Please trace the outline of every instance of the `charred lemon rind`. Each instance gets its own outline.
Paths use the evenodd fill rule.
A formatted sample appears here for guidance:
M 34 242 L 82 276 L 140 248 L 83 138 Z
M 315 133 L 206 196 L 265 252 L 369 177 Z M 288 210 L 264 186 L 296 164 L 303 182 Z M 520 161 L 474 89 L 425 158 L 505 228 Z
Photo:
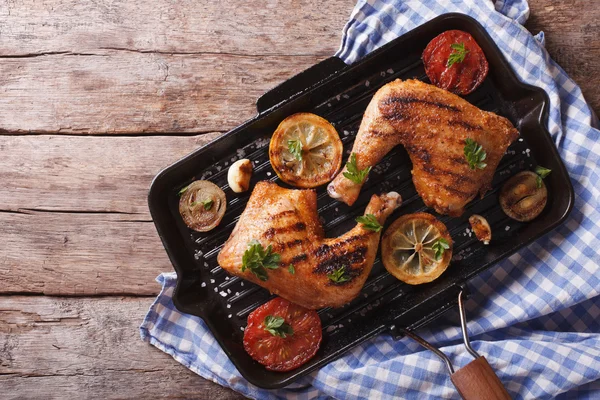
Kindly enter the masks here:
M 283 120 L 276 129 L 271 139 L 269 149 L 269 156 L 273 169 L 281 180 L 290 185 L 301 188 L 314 188 L 330 182 L 337 174 L 341 168 L 343 149 L 343 145 L 335 128 L 326 119 L 311 113 L 296 113 Z M 290 141 L 297 141 L 301 143 L 302 150 L 300 159 L 290 151 Z
M 446 270 L 450 263 L 453 249 L 451 237 L 445 225 L 431 214 L 425 213 L 415 213 L 404 215 L 395 220 L 384 233 L 381 246 L 382 261 L 387 271 L 396 278 L 408 284 L 415 285 L 431 282 L 436 279 Z M 431 244 L 438 239 L 444 239 L 450 247 L 444 251 L 442 256 L 438 261 L 432 255 Z M 399 252 L 406 254 L 414 253 L 411 260 L 399 265 Z M 414 257 L 419 257 L 418 261 L 420 269 L 419 273 L 410 272 L 411 267 L 410 263 L 415 264 Z M 406 237 L 406 245 L 401 244 L 402 239 L 392 244 L 392 240 L 402 236 Z M 406 233 L 407 229 L 413 229 L 413 233 L 418 232 L 412 238 Z M 423 232 L 423 237 L 419 237 L 418 231 Z M 430 260 L 431 264 L 421 265 Z M 426 227 L 431 227 L 428 231 Z M 411 251 L 410 246 L 414 246 Z M 421 256 L 422 252 L 425 256 Z

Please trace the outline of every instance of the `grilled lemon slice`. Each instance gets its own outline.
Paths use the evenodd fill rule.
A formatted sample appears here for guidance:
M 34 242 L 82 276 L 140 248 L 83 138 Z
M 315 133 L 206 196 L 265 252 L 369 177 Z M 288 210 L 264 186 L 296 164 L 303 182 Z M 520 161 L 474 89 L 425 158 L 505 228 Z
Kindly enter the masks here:
M 383 235 L 382 244 L 382 260 L 387 271 L 398 279 L 406 283 L 414 285 L 430 282 L 437 278 L 445 271 L 449 264 L 452 256 L 452 240 L 445 225 L 429 213 L 415 213 L 402 216 L 392 223 Z
M 271 138 L 269 149 L 270 162 L 280 179 L 293 186 L 304 188 L 313 188 L 325 184 L 334 178 L 341 166 L 343 146 L 338 134 L 334 127 L 326 120 L 319 116 L 309 113 L 297 113 L 288 117 L 281 122 Z

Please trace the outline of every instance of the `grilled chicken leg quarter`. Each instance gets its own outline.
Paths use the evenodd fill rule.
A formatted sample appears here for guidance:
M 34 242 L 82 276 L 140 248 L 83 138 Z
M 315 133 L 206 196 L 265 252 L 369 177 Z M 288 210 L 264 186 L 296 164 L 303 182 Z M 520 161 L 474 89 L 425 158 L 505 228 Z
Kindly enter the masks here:
M 282 188 L 273 183 L 264 181 L 256 184 L 246 207 L 232 233 L 218 256 L 218 264 L 231 274 L 247 279 L 292 302 L 310 309 L 315 309 L 328 306 L 339 307 L 349 302 L 359 294 L 371 270 L 376 254 L 381 233 L 366 229 L 361 223 L 339 238 L 325 238 L 317 212 L 317 199 L 315 190 L 295 190 Z M 262 281 L 248 269 L 241 271 L 243 256 L 252 240 L 257 240 L 266 249 L 270 244 L 274 253 L 280 254 L 281 260 L 278 269 L 267 269 L 267 281 Z M 365 214 L 373 214 L 382 226 L 386 219 L 401 203 L 400 195 L 392 192 L 384 195 L 373 195 L 365 210 Z M 334 282 L 327 276 L 343 266 L 345 282 Z M 287 269 L 291 263 L 294 267 L 294 274 Z
M 396 80 L 380 88 L 372 99 L 365 112 L 352 151 L 356 156 L 357 166 L 359 170 L 374 166 L 396 145 L 401 144 L 406 148 L 413 165 L 413 181 L 417 191 L 427 206 L 432 207 L 439 213 L 457 217 L 463 213 L 465 205 L 479 193 L 483 196 L 490 187 L 494 173 L 507 148 L 518 136 L 518 131 L 506 118 L 479 109 L 458 96 L 434 86 L 415 80 Z M 345 168 L 328 186 L 329 195 L 351 205 L 356 201 L 362 186 L 344 177 Z M 464 154 L 465 141 L 468 137 L 483 147 L 487 155 L 485 168 L 471 170 Z

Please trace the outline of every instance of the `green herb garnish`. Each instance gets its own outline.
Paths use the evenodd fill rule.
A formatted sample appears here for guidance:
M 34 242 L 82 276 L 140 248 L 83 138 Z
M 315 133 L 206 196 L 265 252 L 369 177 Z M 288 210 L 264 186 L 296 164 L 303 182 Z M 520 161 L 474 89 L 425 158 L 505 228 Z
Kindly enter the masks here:
M 292 274 L 295 274 L 295 269 L 293 264 L 290 264 L 288 267 L 288 272 Z
M 544 167 L 538 165 L 535 169 L 535 173 L 538 175 L 536 179 L 536 186 L 538 189 L 542 187 L 542 179 L 543 179 L 548 176 L 551 172 L 551 170 Z
M 450 45 L 453 51 L 449 56 L 447 63 L 447 68 L 450 68 L 453 64 L 457 63 L 461 63 L 463 62 L 465 58 L 467 53 L 469 53 L 469 50 L 466 50 L 465 47 L 464 43 L 455 43 Z
M 364 228 L 372 231 L 377 232 L 381 231 L 382 227 L 379 223 L 375 216 L 372 214 L 365 214 L 367 215 L 357 217 L 356 220 L 357 222 L 362 224 Z
M 278 336 L 284 338 L 285 338 L 294 334 L 292 327 L 289 324 L 285 323 L 284 318 L 279 316 L 275 316 L 267 315 L 265 318 L 263 323 L 265 327 L 264 329 L 270 333 L 274 336 Z
M 178 196 L 180 196 L 187 191 L 187 189 L 192 185 L 190 184 L 183 188 L 178 192 Z
M 469 166 L 472 170 L 479 169 L 483 169 L 488 165 L 483 162 L 486 158 L 486 152 L 484 151 L 482 146 L 472 139 L 468 138 L 465 140 L 464 153 L 465 157 L 469 164 Z
M 196 201 L 191 204 L 192 207 L 194 207 L 199 204 L 202 204 L 205 210 L 207 211 L 211 209 L 213 204 L 213 200 L 209 199 L 209 200 L 200 201 Z
M 346 273 L 346 266 L 342 266 L 340 267 L 329 274 L 327 274 L 327 276 L 332 282 L 337 283 L 341 283 L 350 280 Z
M 435 251 L 435 260 L 438 261 L 441 259 L 445 251 L 446 250 L 450 248 L 449 244 L 447 240 L 443 238 L 438 238 L 433 244 L 431 248 Z
M 302 159 L 302 154 L 303 146 L 300 140 L 288 140 L 288 151 L 299 161 L 303 160 Z
M 347 172 L 344 172 L 343 175 L 348 179 L 357 184 L 362 184 L 365 179 L 371 170 L 371 166 L 361 170 L 358 169 L 356 162 L 356 154 L 352 153 L 349 160 L 346 165 Z
M 242 260 L 242 264 L 241 271 L 243 272 L 248 269 L 257 276 L 260 280 L 265 281 L 268 279 L 267 273 L 267 269 L 275 269 L 279 267 L 280 258 L 280 254 L 276 253 L 272 253 L 272 247 L 270 244 L 265 250 L 261 244 L 261 243 L 256 240 L 251 240 L 248 244 L 248 248 L 244 253 Z

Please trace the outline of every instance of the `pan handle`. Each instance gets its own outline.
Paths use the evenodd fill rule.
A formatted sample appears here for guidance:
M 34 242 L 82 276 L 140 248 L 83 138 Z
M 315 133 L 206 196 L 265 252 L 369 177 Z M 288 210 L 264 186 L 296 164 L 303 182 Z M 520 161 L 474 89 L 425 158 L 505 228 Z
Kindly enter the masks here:
M 484 356 L 479 355 L 471 346 L 467 327 L 467 320 L 463 302 L 464 293 L 461 291 L 458 295 L 458 305 L 461 328 L 464 344 L 467 350 L 475 359 L 462 368 L 455 372 L 451 373 L 451 380 L 463 399 L 468 400 L 484 399 L 495 400 L 511 400 L 510 396 Z
M 445 354 L 428 342 L 416 334 L 411 329 L 399 328 L 393 329 L 398 337 L 403 335 L 409 337 L 419 343 L 420 345 L 436 354 L 445 363 L 451 378 L 452 382 L 461 396 L 465 400 L 477 400 L 481 399 L 492 400 L 510 400 L 511 398 L 500 380 L 484 357 L 480 355 L 472 348 L 468 334 L 465 311 L 463 304 L 463 297 L 465 297 L 465 290 L 460 290 L 454 304 L 458 304 L 462 333 L 464 344 L 468 352 L 474 357 L 473 361 L 457 371 L 455 371 L 450 360 Z
M 330 57 L 312 66 L 280 84 L 259 97 L 256 103 L 258 113 L 261 114 L 267 110 L 299 93 L 307 91 L 347 66 L 339 57 Z
M 465 400 L 476 400 L 480 399 L 493 400 L 510 400 L 511 398 L 500 380 L 494 372 L 487 360 L 482 356 L 480 356 L 451 375 L 451 380 L 461 396 Z

